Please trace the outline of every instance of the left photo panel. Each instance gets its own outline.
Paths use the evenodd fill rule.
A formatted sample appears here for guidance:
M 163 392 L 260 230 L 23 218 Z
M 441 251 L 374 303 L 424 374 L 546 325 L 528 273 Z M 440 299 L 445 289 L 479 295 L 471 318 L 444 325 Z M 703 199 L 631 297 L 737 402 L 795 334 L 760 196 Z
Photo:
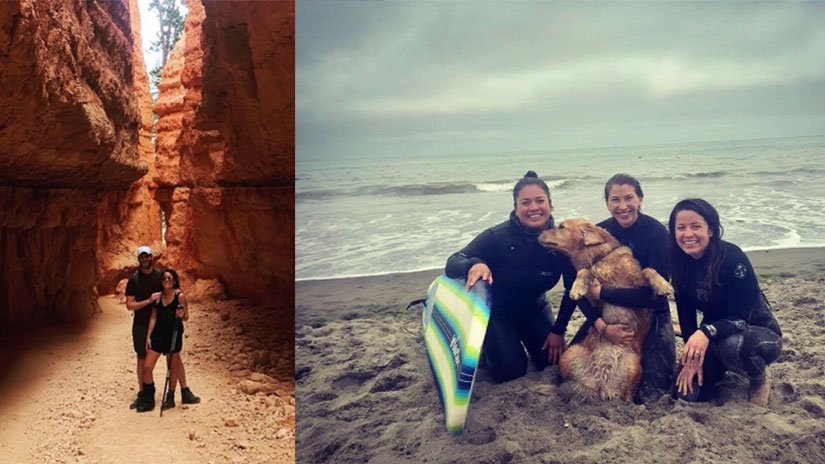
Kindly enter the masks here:
M 295 4 L 291 1 L 177 0 L 5 0 L 0 3 L 0 396 L 0 461 L 23 463 L 205 463 L 209 462 L 286 463 L 295 461 L 294 287 L 295 271 Z

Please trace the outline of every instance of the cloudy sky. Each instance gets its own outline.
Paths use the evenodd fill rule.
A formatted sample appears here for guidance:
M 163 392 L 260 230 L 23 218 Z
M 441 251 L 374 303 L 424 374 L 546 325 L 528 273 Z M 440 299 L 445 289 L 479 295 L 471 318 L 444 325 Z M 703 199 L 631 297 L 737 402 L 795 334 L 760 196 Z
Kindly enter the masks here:
M 472 1 L 444 2 L 296 1 L 296 157 L 298 161 L 381 154 L 403 156 L 530 151 L 585 147 L 634 145 L 825 134 L 825 2 L 799 3 L 737 2 L 720 6 L 710 2 L 610 2 L 560 3 Z

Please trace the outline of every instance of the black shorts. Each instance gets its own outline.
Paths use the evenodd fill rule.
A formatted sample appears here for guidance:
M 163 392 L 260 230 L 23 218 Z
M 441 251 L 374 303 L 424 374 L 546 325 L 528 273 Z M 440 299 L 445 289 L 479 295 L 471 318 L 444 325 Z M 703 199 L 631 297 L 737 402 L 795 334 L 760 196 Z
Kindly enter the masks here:
M 146 359 L 146 341 L 147 337 L 148 327 L 136 324 L 133 324 L 132 331 L 132 335 L 133 339 L 134 349 L 139 359 Z

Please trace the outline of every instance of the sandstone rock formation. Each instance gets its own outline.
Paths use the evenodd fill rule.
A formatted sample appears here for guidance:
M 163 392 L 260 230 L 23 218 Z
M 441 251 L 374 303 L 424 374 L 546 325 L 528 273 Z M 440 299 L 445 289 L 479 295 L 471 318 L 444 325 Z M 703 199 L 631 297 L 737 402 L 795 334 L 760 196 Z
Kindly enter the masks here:
M 120 278 L 126 277 L 136 266 L 135 250 L 141 245 L 150 245 L 156 256 L 162 256 L 163 252 L 160 205 L 154 199 L 157 186 L 153 180 L 156 175 L 155 158 L 152 137 L 153 124 L 152 103 L 147 72 L 144 63 L 140 33 L 141 28 L 137 0 L 130 0 L 129 4 L 133 42 L 132 54 L 134 62 L 133 69 L 134 94 L 139 110 L 139 121 L 137 143 L 137 151 L 140 161 L 148 166 L 148 172 L 126 189 L 108 192 L 97 213 L 98 221 L 96 242 L 98 275 L 97 290 L 102 294 L 113 293 Z
M 91 314 L 96 307 L 94 286 L 97 280 L 97 227 L 100 210 L 110 192 L 125 189 L 149 170 L 146 162 L 138 157 L 139 106 L 134 93 L 133 37 L 128 3 L 49 0 L 9 0 L 0 3 L 0 188 L 0 330 L 43 321 L 74 319 Z
M 159 86 L 160 95 L 153 109 L 159 118 L 156 124 L 157 180 L 159 188 L 156 196 L 168 218 L 166 262 L 181 269 L 190 277 L 220 279 L 231 297 L 255 297 L 268 301 L 285 302 L 284 307 L 293 309 L 294 251 L 294 5 L 290 2 L 199 1 L 190 0 L 184 35 L 171 54 Z
M 153 152 L 151 102 L 141 48 L 136 0 L 104 2 L 77 0 L 0 0 L 0 284 L 0 330 L 44 321 L 78 319 L 95 311 L 97 293 L 111 293 L 136 265 L 135 246 L 149 243 L 164 264 L 180 269 L 188 285 L 199 279 L 219 279 L 229 297 L 254 297 L 290 316 L 294 303 L 294 8 L 293 2 L 190 1 L 185 33 L 164 70 L 156 111 L 156 146 Z

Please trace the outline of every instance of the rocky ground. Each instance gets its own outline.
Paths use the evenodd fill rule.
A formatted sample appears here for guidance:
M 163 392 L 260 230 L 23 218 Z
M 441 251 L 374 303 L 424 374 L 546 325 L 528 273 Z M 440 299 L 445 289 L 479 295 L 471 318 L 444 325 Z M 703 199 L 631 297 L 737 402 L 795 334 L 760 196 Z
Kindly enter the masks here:
M 51 327 L 29 334 L 15 334 L 0 338 L 0 397 L 5 398 L 0 404 L 0 454 L 3 462 L 36 463 L 161 463 L 261 463 L 294 462 L 295 406 L 292 321 L 275 321 L 271 309 L 243 301 L 208 301 L 190 304 L 191 319 L 186 326 L 183 355 L 190 387 L 203 401 L 198 405 L 182 406 L 178 390 L 177 407 L 159 416 L 159 409 L 141 415 L 127 407 L 136 393 L 135 359 L 131 346 L 130 315 L 115 297 L 100 298 L 102 312 L 84 324 Z M 167 370 L 161 360 L 154 371 L 158 402 Z

